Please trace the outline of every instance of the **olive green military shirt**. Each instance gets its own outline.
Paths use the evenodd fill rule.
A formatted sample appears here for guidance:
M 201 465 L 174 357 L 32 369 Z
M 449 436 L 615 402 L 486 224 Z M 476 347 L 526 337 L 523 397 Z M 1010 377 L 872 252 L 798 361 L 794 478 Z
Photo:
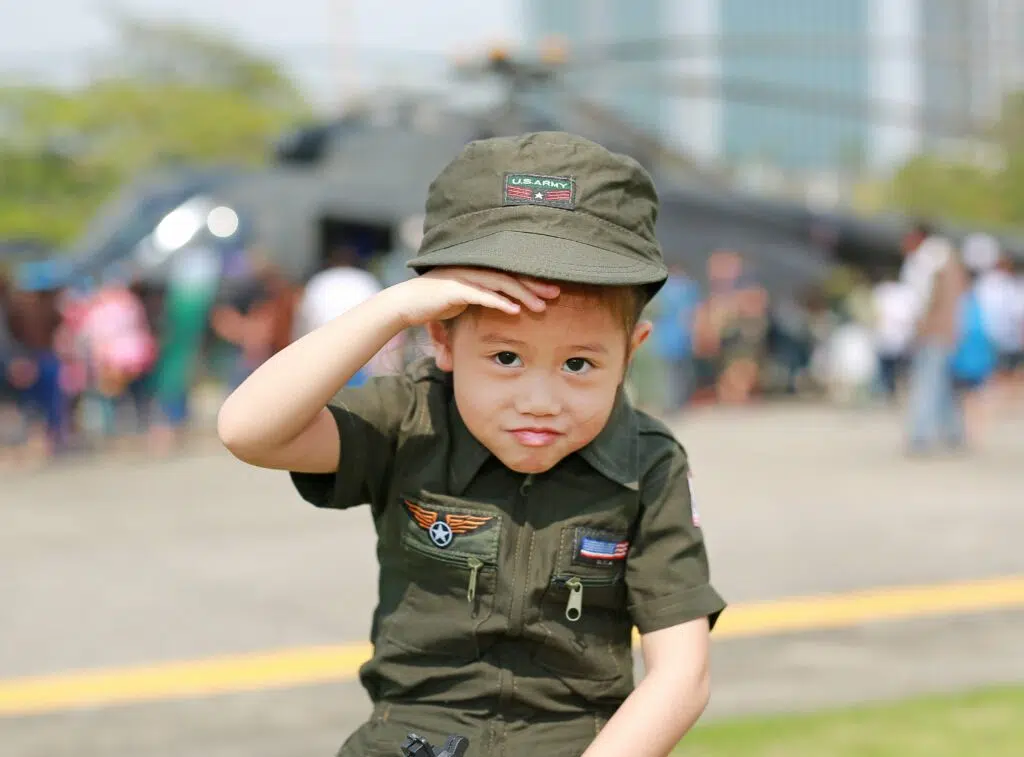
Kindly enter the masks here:
M 455 406 L 450 377 L 426 359 L 410 367 L 404 375 L 374 378 L 364 386 L 342 390 L 330 406 L 341 436 L 341 460 L 337 474 L 291 474 L 301 497 L 317 506 L 341 509 L 369 503 L 378 533 L 379 599 L 371 630 L 375 655 L 361 670 L 361 680 L 375 703 L 441 705 L 479 714 L 528 717 L 540 712 L 562 715 L 602 712 L 613 713 L 633 688 L 631 640 L 633 625 L 643 634 L 707 616 L 713 625 L 725 603 L 711 586 L 704 540 L 691 508 L 687 457 L 666 426 L 631 407 L 620 394 L 608 423 L 595 440 L 542 474 L 526 475 L 509 470 L 469 433 Z

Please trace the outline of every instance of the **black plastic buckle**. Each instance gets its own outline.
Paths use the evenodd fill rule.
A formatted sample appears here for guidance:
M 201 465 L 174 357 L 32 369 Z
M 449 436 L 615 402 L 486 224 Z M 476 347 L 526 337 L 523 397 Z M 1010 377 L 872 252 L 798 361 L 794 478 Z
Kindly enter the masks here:
M 402 754 L 406 757 L 464 757 L 469 747 L 469 742 L 466 737 L 454 735 L 448 737 L 443 748 L 439 750 L 431 745 L 427 740 L 414 733 L 409 733 L 405 741 L 401 746 Z

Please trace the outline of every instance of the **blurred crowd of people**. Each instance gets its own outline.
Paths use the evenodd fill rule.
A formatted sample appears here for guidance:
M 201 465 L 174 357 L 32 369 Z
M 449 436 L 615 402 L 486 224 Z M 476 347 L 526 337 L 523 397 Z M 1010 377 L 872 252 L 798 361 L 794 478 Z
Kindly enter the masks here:
M 203 411 L 200 400 L 203 388 L 213 388 L 211 406 L 266 359 L 298 337 L 378 291 L 381 285 L 352 248 L 338 248 L 304 287 L 294 285 L 271 264 L 240 251 L 229 254 L 211 248 L 193 247 L 178 251 L 158 283 L 141 277 L 128 267 L 111 266 L 97 278 L 60 286 L 43 273 L 11 277 L 0 272 L 0 459 L 8 463 L 34 465 L 68 453 L 109 449 L 118 445 L 164 455 L 178 447 Z M 362 381 L 372 372 L 392 369 L 381 356 L 352 381 Z
M 742 404 L 766 395 L 823 395 L 840 402 L 907 397 L 907 446 L 917 453 L 941 446 L 960 447 L 981 433 L 990 385 L 1006 398 L 1024 397 L 1024 279 L 991 236 L 970 234 L 959 247 L 920 224 L 907 236 L 903 265 L 869 274 L 839 268 L 828 281 L 785 296 L 770 297 L 740 252 L 716 250 L 699 277 L 676 266 L 647 312 L 656 329 L 635 359 L 626 385 L 637 404 L 657 414 L 671 414 L 700 403 Z M 374 294 L 391 281 L 367 270 L 367 256 L 345 245 L 335 248 L 305 286 L 295 285 L 270 263 L 241 251 L 230 253 L 196 246 L 177 252 L 158 285 L 123 267 L 111 267 L 98 279 L 57 287 L 44 276 L 0 277 L 0 457 L 16 463 L 37 463 L 71 451 L 105 449 L 120 443 L 162 455 L 176 448 L 193 424 L 202 387 L 213 388 L 211 406 L 278 350 Z M 352 380 L 357 385 L 376 373 L 396 371 L 421 352 L 423 340 L 403 334 Z
M 695 277 L 678 268 L 671 271 L 669 282 L 650 307 L 656 332 L 635 364 L 631 384 L 637 401 L 657 413 L 672 413 L 703 402 L 741 404 L 768 394 L 823 396 L 840 403 L 905 400 L 908 449 L 915 454 L 943 447 L 960 448 L 982 437 L 987 412 L 993 405 L 1018 406 L 1024 397 L 1024 274 L 993 237 L 983 233 L 968 234 L 960 245 L 918 223 L 905 237 L 903 264 L 867 272 L 837 267 L 830 279 L 791 295 L 770 298 L 749 272 L 741 254 L 722 250 L 709 256 L 704 289 Z

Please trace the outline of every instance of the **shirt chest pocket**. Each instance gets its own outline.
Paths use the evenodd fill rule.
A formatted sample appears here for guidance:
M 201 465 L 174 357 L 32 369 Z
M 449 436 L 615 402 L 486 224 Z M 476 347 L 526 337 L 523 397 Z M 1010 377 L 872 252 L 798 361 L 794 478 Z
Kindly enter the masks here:
M 441 495 L 421 495 L 404 497 L 396 530 L 402 554 L 401 597 L 388 623 L 386 635 L 396 645 L 412 652 L 466 661 L 479 658 L 478 628 L 493 612 L 498 552 L 503 524 L 501 515 L 480 504 Z
M 611 680 L 630 673 L 632 662 L 630 648 L 631 623 L 627 609 L 625 566 L 629 548 L 629 537 L 626 531 L 584 526 L 567 526 L 562 529 L 550 577 L 540 604 L 540 624 L 545 636 L 535 655 L 536 662 L 552 672 L 567 677 L 592 680 Z

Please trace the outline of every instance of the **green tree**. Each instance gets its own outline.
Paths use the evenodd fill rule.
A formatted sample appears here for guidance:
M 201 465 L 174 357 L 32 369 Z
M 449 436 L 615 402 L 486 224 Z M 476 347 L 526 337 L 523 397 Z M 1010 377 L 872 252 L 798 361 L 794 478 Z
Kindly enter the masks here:
M 893 204 L 910 213 L 928 215 L 965 223 L 977 223 L 996 226 L 1024 226 L 1024 92 L 1012 93 L 1005 99 L 999 118 L 987 132 L 986 137 L 1000 157 L 996 166 L 931 154 L 924 154 L 913 157 L 897 171 L 890 185 L 888 195 Z
M 308 108 L 295 86 L 272 61 L 246 51 L 230 41 L 185 26 L 144 23 L 124 18 L 119 20 L 119 43 L 88 86 L 72 91 L 33 87 L 0 87 L 0 225 L 0 236 L 34 236 L 57 244 L 73 239 L 101 203 L 123 182 L 162 163 L 258 165 L 266 160 L 272 140 L 294 121 L 308 117 Z

